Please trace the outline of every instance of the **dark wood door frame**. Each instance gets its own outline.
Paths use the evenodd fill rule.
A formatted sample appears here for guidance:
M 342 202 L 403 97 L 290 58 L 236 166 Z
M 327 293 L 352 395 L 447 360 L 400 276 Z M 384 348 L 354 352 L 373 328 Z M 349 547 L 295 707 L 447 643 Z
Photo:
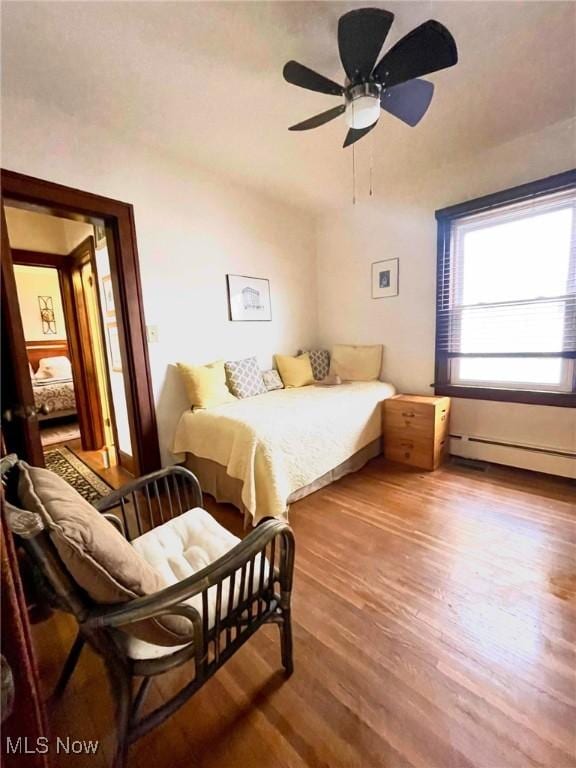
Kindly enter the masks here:
M 35 465 L 44 466 L 44 459 L 37 420 L 34 415 L 34 399 L 25 344 L 24 332 L 19 307 L 11 252 L 9 244 L 3 205 L 1 207 L 1 290 L 2 312 L 1 334 L 2 338 L 1 356 L 2 370 L 2 450 L 7 446 L 11 450 L 19 453 Z
M 105 221 L 106 232 L 118 329 L 135 471 L 139 474 L 150 472 L 160 467 L 160 457 L 155 409 L 147 344 L 133 207 L 133 205 L 3 169 L 0 174 L 4 201 L 37 211 L 39 207 L 52 215 L 86 221 L 91 223 Z

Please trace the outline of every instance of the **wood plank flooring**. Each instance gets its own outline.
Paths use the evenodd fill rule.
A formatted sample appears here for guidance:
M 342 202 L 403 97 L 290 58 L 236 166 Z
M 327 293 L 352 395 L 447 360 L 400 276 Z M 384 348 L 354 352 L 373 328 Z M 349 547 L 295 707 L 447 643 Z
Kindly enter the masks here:
M 290 515 L 297 542 L 294 604 L 295 674 L 287 681 L 281 673 L 277 628 L 261 630 L 218 674 L 169 721 L 131 748 L 129 765 L 174 768 L 290 768 L 299 766 L 338 768 L 574 768 L 576 762 L 576 491 L 571 483 L 513 470 L 491 469 L 485 474 L 450 464 L 431 474 L 387 464 L 380 457 L 358 472 L 293 505 Z M 101 661 L 87 650 L 62 701 L 51 708 L 52 734 L 101 740 L 96 757 L 60 756 L 55 766 L 108 766 L 114 742 L 114 713 Z M 73 637 L 73 621 L 61 614 L 33 627 L 41 674 L 47 692 L 54 682 Z M 227 506 L 210 503 L 210 511 L 231 530 L 241 533 L 241 517 Z M 153 696 L 156 700 L 186 679 L 182 670 L 154 683 Z

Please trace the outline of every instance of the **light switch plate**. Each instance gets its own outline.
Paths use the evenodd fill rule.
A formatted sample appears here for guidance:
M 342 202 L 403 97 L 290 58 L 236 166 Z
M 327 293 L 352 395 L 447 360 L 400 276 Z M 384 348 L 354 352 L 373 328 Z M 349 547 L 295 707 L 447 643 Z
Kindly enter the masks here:
M 157 343 L 159 340 L 158 327 L 155 325 L 149 325 L 146 327 L 147 335 L 147 339 L 149 343 Z

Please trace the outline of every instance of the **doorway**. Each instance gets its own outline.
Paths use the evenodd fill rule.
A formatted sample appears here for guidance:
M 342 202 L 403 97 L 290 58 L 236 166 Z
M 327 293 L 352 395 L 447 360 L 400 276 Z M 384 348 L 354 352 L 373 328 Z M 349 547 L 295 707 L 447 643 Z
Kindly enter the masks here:
M 127 478 L 125 473 L 142 474 L 159 468 L 160 460 L 144 322 L 132 206 L 123 203 L 7 171 L 2 171 L 2 363 L 3 412 L 2 433 L 5 451 L 13 451 L 34 464 L 42 466 L 51 444 L 65 446 L 96 470 L 114 487 Z M 63 392 L 59 403 L 43 408 L 37 392 L 56 370 L 60 379 L 68 377 L 74 403 Z M 34 286 L 25 298 L 25 285 Z M 51 233 L 51 244 L 47 246 L 46 232 Z
M 110 342 L 117 327 L 114 306 L 109 295 L 110 269 L 105 236 L 96 241 L 98 230 L 94 225 L 14 207 L 5 201 L 5 217 L 16 282 L 18 304 L 24 330 L 25 344 L 45 464 L 71 477 L 77 476 L 73 468 L 85 472 L 78 459 L 106 480 L 127 477 L 133 466 L 122 371 L 116 349 Z M 116 381 L 116 389 L 112 391 L 112 375 Z

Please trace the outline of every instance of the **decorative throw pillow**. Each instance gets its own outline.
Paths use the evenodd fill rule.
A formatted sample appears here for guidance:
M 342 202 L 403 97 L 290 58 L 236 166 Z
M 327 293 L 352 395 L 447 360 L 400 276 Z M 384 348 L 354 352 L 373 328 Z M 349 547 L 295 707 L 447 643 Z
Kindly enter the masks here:
M 284 388 L 284 386 L 280 375 L 276 369 L 270 369 L 262 373 L 262 378 L 267 391 L 271 391 Z
M 224 361 L 220 360 L 204 366 L 200 366 L 176 363 L 181 373 L 192 408 L 208 408 L 232 402 L 236 399 L 230 392 L 226 384 L 226 378 L 224 366 Z
M 307 352 L 309 356 L 314 378 L 315 380 L 320 381 L 328 376 L 330 368 L 330 354 L 328 350 L 319 349 L 317 350 L 307 350 L 303 349 L 298 352 L 299 355 L 304 354 Z
M 330 353 L 326 350 L 310 350 L 309 355 L 312 369 L 315 380 L 321 380 L 328 376 L 330 367 Z
M 225 363 L 225 369 L 228 385 L 230 390 L 234 396 L 241 399 L 266 393 L 267 390 L 262 377 L 262 373 L 259 367 L 256 357 L 252 357 L 238 361 L 230 361 Z
M 368 345 L 364 346 L 354 345 L 335 345 L 332 351 L 330 373 L 340 376 L 343 381 L 369 381 L 378 379 L 381 371 L 383 349 L 382 345 Z
M 78 585 L 98 604 L 124 603 L 136 597 L 153 594 L 166 586 L 162 578 L 116 529 L 116 528 L 63 479 L 49 470 L 30 466 L 24 462 L 19 462 L 19 476 L 18 495 L 22 506 L 41 517 L 64 565 Z M 185 642 L 189 627 L 176 617 L 167 616 L 156 620 L 145 620 L 126 626 L 125 631 L 149 642 L 164 645 L 173 645 Z
M 284 355 L 275 355 L 275 361 L 285 387 L 288 388 L 302 387 L 314 383 L 314 378 L 308 353 L 296 357 Z

